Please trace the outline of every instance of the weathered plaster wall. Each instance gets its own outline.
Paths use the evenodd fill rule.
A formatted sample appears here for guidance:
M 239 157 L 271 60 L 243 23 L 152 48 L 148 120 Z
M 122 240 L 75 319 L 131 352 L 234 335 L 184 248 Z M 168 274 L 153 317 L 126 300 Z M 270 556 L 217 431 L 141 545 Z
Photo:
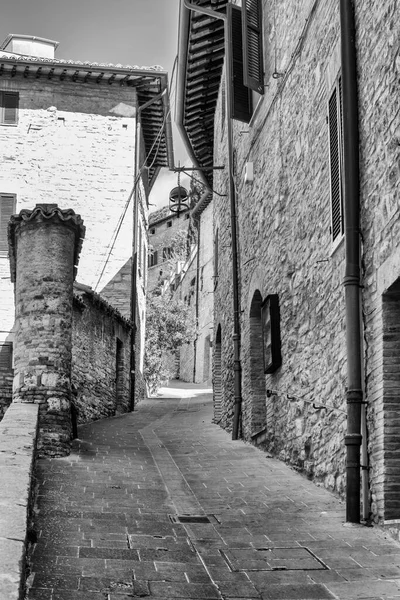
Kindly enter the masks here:
M 83 423 L 125 412 L 130 411 L 130 327 L 112 307 L 108 305 L 96 294 L 79 292 L 74 301 L 72 339 L 72 371 L 73 401 L 78 411 L 78 423 Z

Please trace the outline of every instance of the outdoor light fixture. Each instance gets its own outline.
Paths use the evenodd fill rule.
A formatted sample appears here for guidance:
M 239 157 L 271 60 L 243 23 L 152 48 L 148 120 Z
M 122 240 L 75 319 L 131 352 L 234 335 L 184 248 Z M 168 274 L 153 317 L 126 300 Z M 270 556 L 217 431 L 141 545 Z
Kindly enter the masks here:
M 178 217 L 181 212 L 189 208 L 189 195 L 187 189 L 179 185 L 172 189 L 169 196 L 169 205 L 170 211 L 176 213 Z

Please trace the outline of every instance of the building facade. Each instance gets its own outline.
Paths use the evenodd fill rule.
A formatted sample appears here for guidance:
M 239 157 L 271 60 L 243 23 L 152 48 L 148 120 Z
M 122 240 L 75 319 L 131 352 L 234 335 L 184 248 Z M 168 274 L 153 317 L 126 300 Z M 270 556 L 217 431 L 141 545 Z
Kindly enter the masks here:
M 398 184 L 399 180 L 399 102 L 396 88 L 399 71 L 398 41 L 400 32 L 394 2 L 341 2 L 334 0 L 277 1 L 269 11 L 259 0 L 232 3 L 195 0 L 196 13 L 182 3 L 179 51 L 178 122 L 194 161 L 201 167 L 214 167 L 213 175 L 204 177 L 212 193 L 215 285 L 214 296 L 213 378 L 216 420 L 226 429 L 235 430 L 235 418 L 239 413 L 238 434 L 264 448 L 336 494 L 349 497 L 349 446 L 354 445 L 360 473 L 363 516 L 393 528 L 400 517 L 400 503 L 397 492 L 400 481 L 398 331 L 400 260 Z M 355 41 L 353 56 L 349 56 L 349 27 L 345 30 L 349 10 L 354 13 Z M 353 388 L 354 359 L 351 347 L 359 354 L 359 389 Z M 203 26 L 210 30 L 206 49 L 195 32 Z M 226 19 L 231 45 L 224 35 L 224 22 L 209 10 L 219 9 Z M 360 318 L 350 317 L 349 289 L 360 299 L 351 305 Z M 356 135 L 357 151 L 352 166 L 348 150 Z M 193 126 L 198 101 L 203 118 Z M 236 318 L 239 326 L 239 344 L 231 338 L 236 336 Z M 358 421 L 356 433 L 350 418 L 355 414 Z M 199 98 L 193 99 L 191 85 L 198 89 Z M 207 76 L 196 66 L 202 59 Z M 190 52 L 192 63 L 185 62 Z
M 70 208 L 82 217 L 86 227 L 86 239 L 79 266 L 78 280 L 99 293 L 125 317 L 134 323 L 132 345 L 133 350 L 131 370 L 137 380 L 132 383 L 132 394 L 137 382 L 140 389 L 144 389 L 142 378 L 146 280 L 148 209 L 148 195 L 160 168 L 173 166 L 171 125 L 169 117 L 168 76 L 160 67 L 128 67 L 71 61 L 55 58 L 56 42 L 35 37 L 10 35 L 0 47 L 2 79 L 0 85 L 0 296 L 0 361 L 1 405 L 10 401 L 10 371 L 14 317 L 14 297 L 8 261 L 7 227 L 10 216 L 26 208 L 31 209 L 38 203 L 56 203 L 61 209 Z

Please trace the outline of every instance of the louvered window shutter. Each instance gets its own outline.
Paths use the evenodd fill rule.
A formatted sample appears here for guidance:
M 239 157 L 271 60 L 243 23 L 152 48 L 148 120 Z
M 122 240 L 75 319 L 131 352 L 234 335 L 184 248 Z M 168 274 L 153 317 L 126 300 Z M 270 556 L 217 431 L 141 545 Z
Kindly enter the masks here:
M 341 79 L 339 79 L 331 96 L 328 103 L 329 139 L 330 169 L 331 206 L 332 226 L 332 240 L 333 242 L 344 233 L 343 214 L 342 164 L 343 166 L 342 129 L 341 88 Z
M 263 54 L 262 29 L 262 11 L 261 0 L 244 0 L 242 15 L 243 39 L 244 82 L 246 86 L 260 94 L 264 94 L 264 77 Z
M 8 225 L 11 215 L 15 213 L 16 199 L 15 195 L 0 194 L 0 253 L 8 253 Z
M 232 105 L 231 109 L 233 118 L 237 120 L 249 123 L 252 115 L 252 101 L 250 89 L 244 85 L 243 74 L 243 58 L 242 15 L 242 10 L 238 7 L 229 3 L 226 8 L 231 29 L 231 51 L 232 63 L 231 67 L 232 81 Z
M 19 94 L 15 92 L 2 92 L 2 124 L 16 124 L 18 115 Z
M 13 347 L 12 343 L 5 342 L 0 344 L 0 370 L 9 371 L 12 367 L 12 359 Z

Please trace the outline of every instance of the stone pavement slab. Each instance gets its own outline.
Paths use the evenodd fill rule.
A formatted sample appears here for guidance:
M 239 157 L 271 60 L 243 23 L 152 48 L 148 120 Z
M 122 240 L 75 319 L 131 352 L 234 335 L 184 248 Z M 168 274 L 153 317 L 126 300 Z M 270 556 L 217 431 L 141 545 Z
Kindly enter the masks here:
M 67 458 L 39 460 L 37 473 L 39 488 L 35 523 L 38 539 L 29 556 L 31 572 L 26 600 L 121 600 L 129 598 L 204 600 L 326 600 L 333 598 L 348 600 L 400 600 L 400 546 L 377 529 L 345 525 L 344 505 L 329 493 L 256 448 L 239 441 L 232 441 L 228 433 L 212 423 L 212 397 L 198 386 L 179 383 L 162 391 L 162 396 L 145 401 L 131 414 L 100 421 L 81 427 L 71 455 Z

